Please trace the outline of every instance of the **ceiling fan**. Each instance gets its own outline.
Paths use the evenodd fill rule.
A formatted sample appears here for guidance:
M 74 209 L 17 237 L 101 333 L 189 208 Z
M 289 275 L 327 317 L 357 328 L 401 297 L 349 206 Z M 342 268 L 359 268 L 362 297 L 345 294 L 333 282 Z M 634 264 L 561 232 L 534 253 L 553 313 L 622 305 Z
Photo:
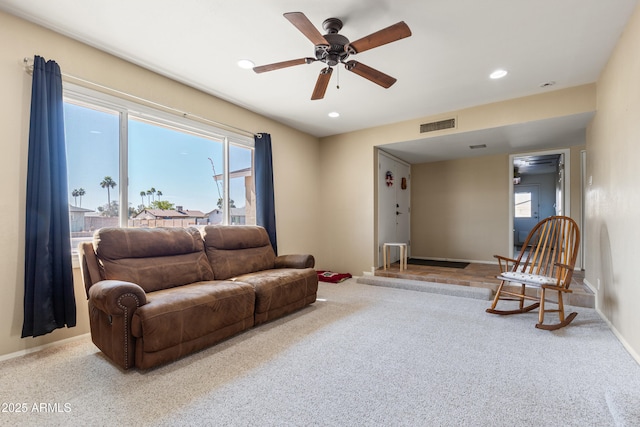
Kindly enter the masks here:
M 315 58 L 308 57 L 280 62 L 259 66 L 252 68 L 257 74 L 297 65 L 308 64 L 318 61 L 325 63 L 327 67 L 321 70 L 312 95 L 311 100 L 323 99 L 334 67 L 340 63 L 344 65 L 346 69 L 383 87 L 388 88 L 395 83 L 396 79 L 366 65 L 354 60 L 346 60 L 352 55 L 411 36 L 411 32 L 406 23 L 402 21 L 357 40 L 351 43 L 345 36 L 338 34 L 344 24 L 337 18 L 326 19 L 323 23 L 323 29 L 328 32 L 323 36 L 304 14 L 300 12 L 284 13 L 284 17 L 288 20 L 315 45 Z

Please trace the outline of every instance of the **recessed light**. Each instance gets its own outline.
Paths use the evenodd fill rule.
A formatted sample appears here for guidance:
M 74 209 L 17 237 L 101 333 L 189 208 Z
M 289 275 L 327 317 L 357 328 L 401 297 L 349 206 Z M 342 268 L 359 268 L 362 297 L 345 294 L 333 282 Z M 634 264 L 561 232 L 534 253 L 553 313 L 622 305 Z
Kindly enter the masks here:
M 242 59 L 238 61 L 237 64 L 240 68 L 247 69 L 252 69 L 255 65 L 253 61 L 246 59 Z
M 340 116 L 341 115 L 337 112 L 332 112 L 328 113 L 328 116 L 332 118 L 336 118 Z
M 505 77 L 508 73 L 507 71 L 502 69 L 498 69 L 491 73 L 489 77 L 492 79 L 499 79 Z

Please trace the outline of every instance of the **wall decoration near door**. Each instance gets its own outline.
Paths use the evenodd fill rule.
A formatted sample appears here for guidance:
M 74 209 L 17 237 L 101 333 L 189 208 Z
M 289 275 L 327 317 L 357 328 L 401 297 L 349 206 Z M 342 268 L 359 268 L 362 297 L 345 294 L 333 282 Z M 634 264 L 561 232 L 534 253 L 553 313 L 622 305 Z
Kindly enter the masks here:
M 386 174 L 386 184 L 389 188 L 390 187 L 393 185 L 393 174 L 391 171 L 387 171 Z

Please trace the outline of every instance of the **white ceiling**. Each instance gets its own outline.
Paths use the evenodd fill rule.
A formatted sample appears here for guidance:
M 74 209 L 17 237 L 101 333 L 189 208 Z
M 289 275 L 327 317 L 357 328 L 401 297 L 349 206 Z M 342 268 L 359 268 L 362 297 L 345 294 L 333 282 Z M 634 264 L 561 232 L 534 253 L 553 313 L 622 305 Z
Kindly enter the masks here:
M 437 114 L 483 104 L 560 89 L 596 81 L 638 0 L 329 0 L 310 2 L 287 0 L 180 0 L 0 0 L 0 8 L 211 94 L 311 134 L 320 137 Z M 345 23 L 340 33 L 353 41 L 399 21 L 406 21 L 413 36 L 351 57 L 399 80 L 387 90 L 339 67 L 339 90 L 335 70 L 324 100 L 309 100 L 322 63 L 312 63 L 260 74 L 238 68 L 237 60 L 250 59 L 258 65 L 313 56 L 313 44 L 282 16 L 285 12 L 302 11 L 322 33 L 322 22 L 329 17 L 338 17 Z M 470 134 L 430 139 L 428 153 L 418 141 L 387 148 L 413 163 L 469 155 L 468 145 L 482 139 L 500 142 L 490 148 L 497 150 L 522 146 L 526 150 L 560 144 L 558 137 L 582 133 L 590 116 L 580 116 Z M 502 80 L 490 80 L 487 75 L 499 67 L 510 71 Z M 333 110 L 342 115 L 334 120 L 326 115 Z M 556 82 L 552 87 L 540 88 L 541 83 Z M 25 52 L 26 57 L 39 52 Z

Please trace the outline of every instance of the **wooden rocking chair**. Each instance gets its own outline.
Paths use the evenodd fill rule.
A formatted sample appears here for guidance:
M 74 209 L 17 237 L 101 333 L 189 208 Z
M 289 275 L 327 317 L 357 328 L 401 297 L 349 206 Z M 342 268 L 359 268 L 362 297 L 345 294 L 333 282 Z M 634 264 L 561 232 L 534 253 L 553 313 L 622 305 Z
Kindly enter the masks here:
M 565 319 L 563 299 L 563 294 L 573 292 L 569 289 L 579 247 L 580 233 L 577 224 L 573 219 L 563 216 L 552 216 L 541 221 L 531 230 L 522 247 L 517 259 L 495 255 L 499 262 L 501 273 L 498 277 L 501 281 L 491 307 L 485 310 L 489 313 L 506 315 L 524 313 L 539 307 L 539 321 L 535 326 L 540 329 L 553 330 L 566 326 L 576 317 L 577 313 L 572 311 Z M 497 310 L 496 305 L 502 300 L 519 301 L 519 308 L 512 310 Z M 558 312 L 559 324 L 544 324 L 545 316 L 549 312 Z M 545 299 L 549 291 L 557 292 L 557 301 L 549 301 Z M 544 304 L 548 302 L 557 303 L 557 309 L 547 309 Z M 524 300 L 535 301 L 531 304 L 525 306 Z

